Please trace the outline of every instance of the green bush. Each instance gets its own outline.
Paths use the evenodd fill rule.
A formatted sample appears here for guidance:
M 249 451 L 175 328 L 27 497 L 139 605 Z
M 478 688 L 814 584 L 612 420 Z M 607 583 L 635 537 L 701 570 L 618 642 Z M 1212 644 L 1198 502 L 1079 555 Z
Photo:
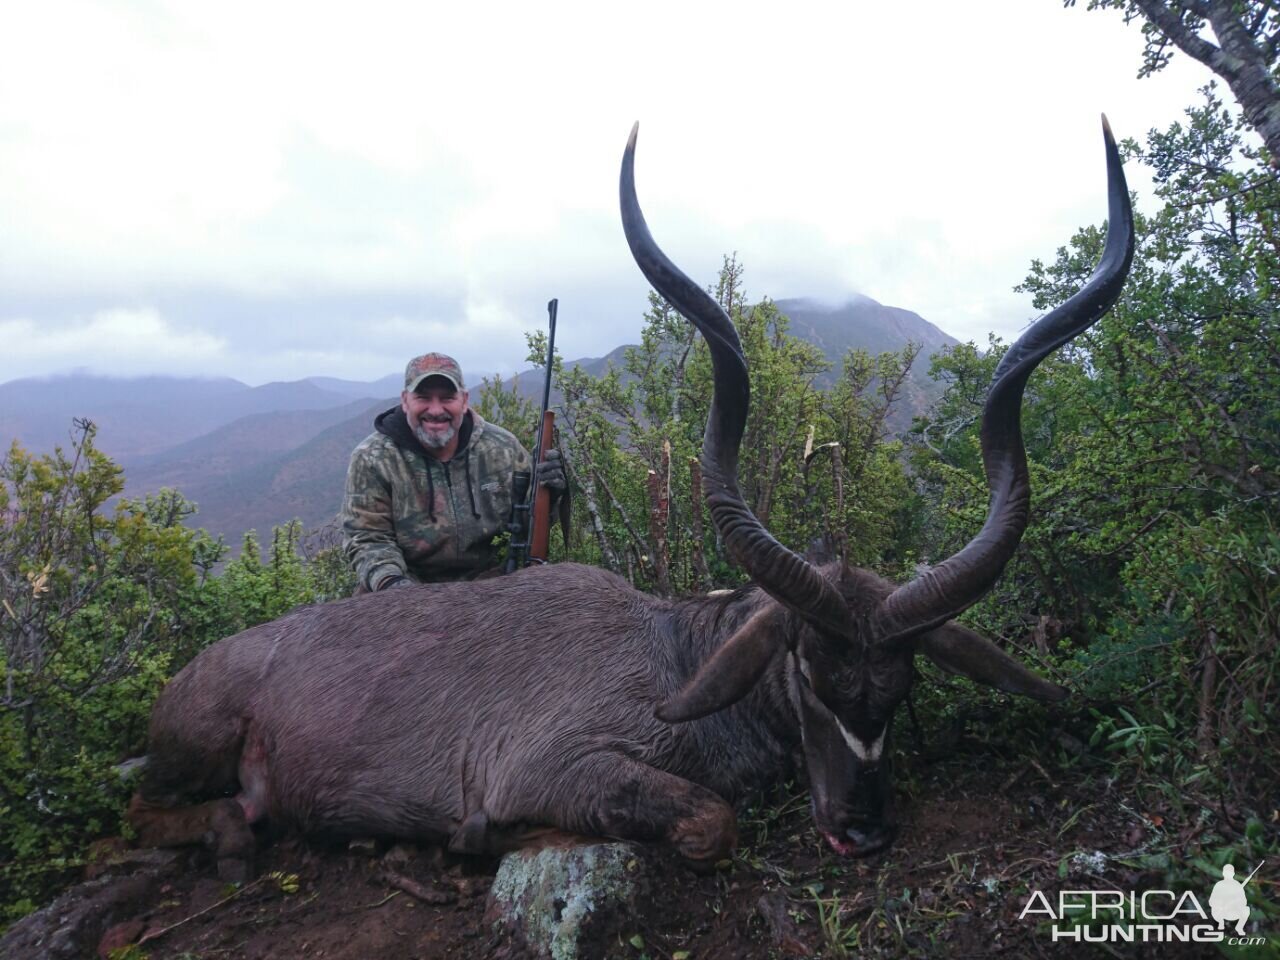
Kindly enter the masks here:
M 266 562 L 260 558 L 255 537 L 247 535 L 243 553 L 215 575 L 227 552 L 223 544 L 188 526 L 196 508 L 173 490 L 120 504 L 109 514 L 104 505 L 124 488 L 120 469 L 93 447 L 93 425 L 82 421 L 71 451 L 34 458 L 15 444 L 0 465 L 0 752 L 0 924 L 28 912 L 74 873 L 92 840 L 118 831 L 129 789 L 113 767 L 143 750 L 150 708 L 167 679 L 208 644 L 254 624 L 280 616 L 295 606 L 350 593 L 350 577 L 333 547 L 315 549 L 309 562 L 298 555 L 302 533 L 297 522 L 274 529 Z

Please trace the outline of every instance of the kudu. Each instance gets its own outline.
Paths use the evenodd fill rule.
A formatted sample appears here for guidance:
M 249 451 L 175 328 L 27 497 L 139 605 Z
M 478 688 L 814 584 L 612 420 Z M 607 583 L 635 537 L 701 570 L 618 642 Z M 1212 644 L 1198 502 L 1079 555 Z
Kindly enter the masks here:
M 1109 226 L 1102 260 L 1083 290 L 1028 329 L 1007 352 L 994 375 L 980 429 L 991 509 L 980 532 L 958 553 L 902 586 L 838 562 L 815 567 L 774 540 L 747 508 L 737 486 L 737 457 L 748 409 L 748 373 L 736 330 L 721 308 L 657 249 L 638 207 L 633 180 L 635 129 L 624 154 L 620 187 L 623 224 L 633 255 L 650 283 L 703 333 L 711 351 L 716 379 L 702 456 L 707 501 L 726 550 L 753 582 L 727 595 L 671 600 L 646 596 L 612 573 L 566 562 L 485 581 L 403 589 L 308 607 L 223 640 L 205 650 L 173 679 L 155 705 L 150 727 L 149 764 L 130 813 L 145 843 L 176 843 L 215 839 L 220 862 L 234 866 L 253 851 L 249 824 L 265 817 L 317 833 L 447 839 L 454 851 L 502 850 L 529 827 L 548 826 L 578 834 L 672 843 L 688 859 L 705 864 L 723 858 L 737 840 L 732 802 L 753 787 L 776 780 L 802 755 L 817 827 L 837 852 L 862 855 L 891 843 L 889 743 L 892 715 L 912 684 L 914 655 L 999 689 L 1052 702 L 1067 694 L 952 619 L 987 592 L 1016 548 L 1029 516 L 1029 482 L 1020 426 L 1021 399 L 1029 374 L 1044 357 L 1095 322 L 1118 297 L 1133 253 L 1133 225 L 1119 155 L 1104 121 L 1109 187 Z

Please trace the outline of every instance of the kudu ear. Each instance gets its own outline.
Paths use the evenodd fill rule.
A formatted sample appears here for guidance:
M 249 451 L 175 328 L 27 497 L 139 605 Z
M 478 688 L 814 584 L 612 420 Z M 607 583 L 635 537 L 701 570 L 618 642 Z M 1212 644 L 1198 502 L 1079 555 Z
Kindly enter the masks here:
M 657 707 L 653 715 L 667 723 L 687 722 L 718 712 L 743 698 L 756 684 L 780 646 L 784 611 L 775 603 L 769 602 L 734 633 L 699 670 L 680 692 Z
M 1066 689 L 1039 676 L 991 642 L 975 632 L 954 622 L 949 622 L 919 636 L 915 641 L 916 652 L 923 654 L 944 670 L 1005 691 L 1045 701 L 1061 701 L 1069 695 Z

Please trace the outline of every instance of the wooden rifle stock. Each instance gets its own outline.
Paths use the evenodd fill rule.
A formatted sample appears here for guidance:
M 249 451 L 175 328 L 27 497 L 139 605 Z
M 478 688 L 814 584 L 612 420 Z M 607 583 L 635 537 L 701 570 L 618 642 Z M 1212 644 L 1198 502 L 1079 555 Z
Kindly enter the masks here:
M 551 490 L 539 484 L 536 489 L 532 511 L 528 556 L 532 561 L 545 562 L 548 554 L 551 521 L 550 512 L 552 495 Z M 547 453 L 552 447 L 554 428 L 554 412 L 545 409 L 539 434 L 539 448 L 536 454 L 538 464 L 545 462 Z

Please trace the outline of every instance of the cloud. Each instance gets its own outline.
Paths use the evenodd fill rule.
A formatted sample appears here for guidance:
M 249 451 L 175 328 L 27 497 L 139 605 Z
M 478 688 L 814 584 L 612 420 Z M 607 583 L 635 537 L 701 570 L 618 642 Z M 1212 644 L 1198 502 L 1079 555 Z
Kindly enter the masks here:
M 47 372 L 51 361 L 61 368 L 85 369 L 95 373 L 122 375 L 150 374 L 208 375 L 210 364 L 217 366 L 226 349 L 226 341 L 196 330 L 178 331 L 153 309 L 114 308 L 98 312 L 83 322 L 51 327 L 27 318 L 0 320 L 0 343 L 5 344 L 0 358 L 0 381 Z
M 775 5 L 653 1 L 620 32 L 592 1 L 436 5 L 370 0 L 357 16 L 324 4 L 70 0 L 63 4 L 11 4 L 0 34 L 0 317 L 14 317 L 3 332 L 67 348 L 66 356 L 34 347 L 1 362 L 0 377 L 117 362 L 117 374 L 144 369 L 151 352 L 90 353 L 53 330 L 91 328 L 120 304 L 144 304 L 164 320 L 162 339 L 210 349 L 202 365 L 252 382 L 292 375 L 308 357 L 328 368 L 301 372 L 353 377 L 357 369 L 393 370 L 425 338 L 495 371 L 523 366 L 523 330 L 545 327 L 547 299 L 561 299 L 558 339 L 567 357 L 599 355 L 638 334 L 647 288 L 632 264 L 617 222 L 617 165 L 632 120 L 642 120 L 636 179 L 658 242 L 700 283 L 711 283 L 724 253 L 740 253 L 750 295 L 839 297 L 854 291 L 919 313 L 959 337 L 981 324 L 1009 335 L 1029 319 L 1026 299 L 1007 295 L 1033 257 L 1048 257 L 1076 228 L 1105 214 L 1098 112 L 1106 108 L 1118 133 L 1132 136 L 1178 117 L 1207 73 L 1182 57 L 1151 80 L 1134 80 L 1143 38 L 1114 17 L 1017 0 L 988 0 L 981 18 L 953 0 L 929 0 L 918 8 L 797 0 L 782 14 Z M 1136 169 L 1132 187 L 1150 193 Z

